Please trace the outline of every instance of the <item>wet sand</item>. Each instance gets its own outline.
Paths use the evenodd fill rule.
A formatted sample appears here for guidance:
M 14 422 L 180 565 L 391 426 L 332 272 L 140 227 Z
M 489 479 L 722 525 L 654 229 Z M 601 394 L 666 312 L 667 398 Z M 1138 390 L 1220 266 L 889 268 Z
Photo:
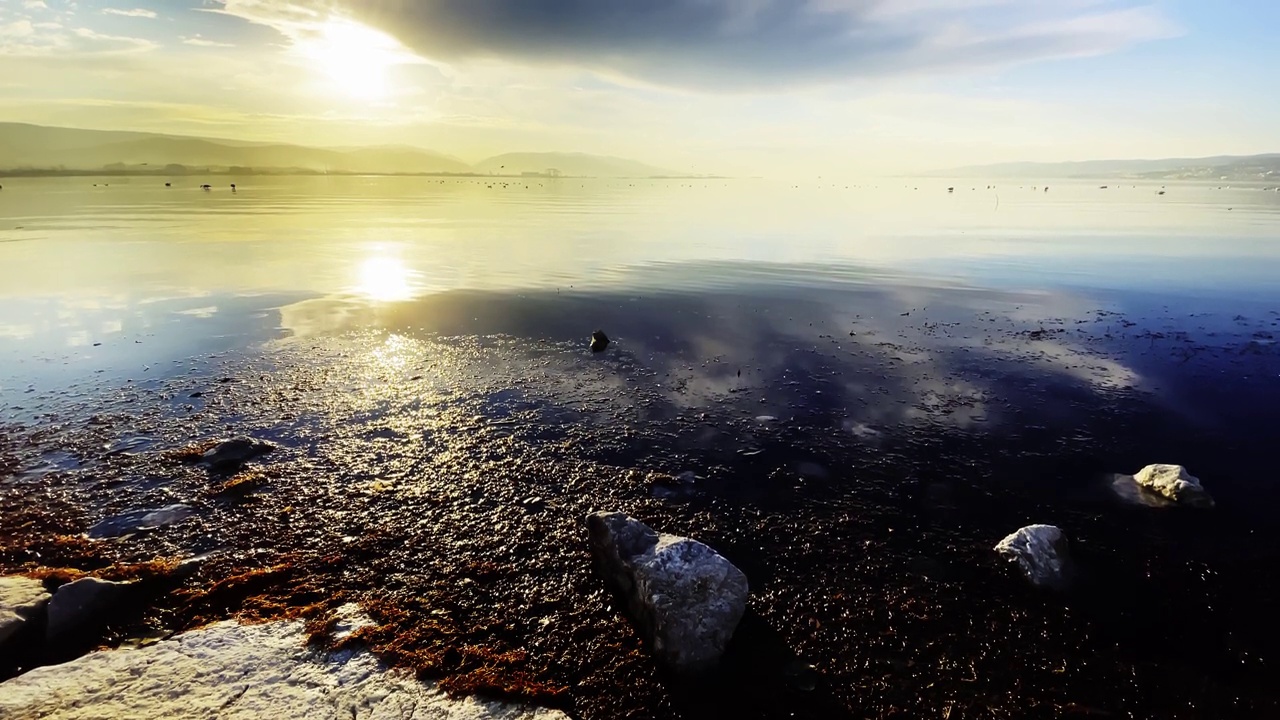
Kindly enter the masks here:
M 1001 291 L 964 287 L 848 287 L 811 282 L 677 293 L 455 292 L 346 315 L 321 302 L 289 305 L 294 336 L 250 348 L 181 358 L 128 378 L 112 373 L 5 396 L 0 449 L 0 572 L 66 567 L 86 571 L 161 558 L 208 557 L 195 575 L 159 585 L 152 603 L 114 621 L 108 641 L 189 628 L 217 619 L 304 616 L 322 626 L 329 608 L 354 599 L 381 625 L 361 635 L 387 662 L 416 668 L 456 691 L 511 695 L 555 705 L 582 717 L 1059 717 L 1063 716 L 1270 717 L 1280 711 L 1274 682 L 1280 628 L 1268 618 L 1280 595 L 1268 444 L 1280 395 L 1279 316 L 1264 305 L 1170 310 L 1162 299 Z M 746 572 L 753 590 L 748 612 L 719 675 L 693 684 L 668 677 L 652 660 L 590 566 L 583 520 L 588 511 L 615 509 L 714 546 Z M 1067 532 L 1082 574 L 1065 594 L 1035 591 L 991 550 L 1003 535 L 1033 521 L 1057 524 Z M 1183 463 L 1202 478 L 1219 505 L 1209 512 L 1146 506 L 1113 491 L 1114 476 L 1153 462 Z M 183 448 L 243 433 L 280 446 L 235 476 L 184 462 Z M 97 540 L 78 537 L 107 518 L 177 504 L 194 512 L 170 526 Z M 615 343 L 593 356 L 586 336 L 601 326 Z

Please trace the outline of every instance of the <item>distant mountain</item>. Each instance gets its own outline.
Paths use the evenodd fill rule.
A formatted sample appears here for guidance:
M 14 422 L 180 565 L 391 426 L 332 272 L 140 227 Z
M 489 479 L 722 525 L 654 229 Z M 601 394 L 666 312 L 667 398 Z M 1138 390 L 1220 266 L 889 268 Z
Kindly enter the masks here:
M 575 153 L 548 153 L 527 152 L 523 153 L 509 153 L 489 158 L 476 164 L 476 170 L 483 173 L 504 174 L 541 173 L 557 171 L 560 175 L 586 177 L 639 177 L 672 176 L 673 172 L 631 160 L 622 158 Z
M 6 123 L 0 123 L 0 169 L 9 170 L 25 168 L 78 170 L 123 169 L 143 171 L 144 166 L 158 171 L 170 165 L 209 169 L 246 168 L 261 170 L 303 169 L 320 172 L 364 173 L 468 173 L 471 167 L 460 160 L 423 150 L 398 148 L 366 148 L 342 151 L 283 144 L 252 143 L 158 134 L 71 129 Z
M 628 159 L 580 154 L 552 153 L 516 153 L 489 158 L 474 166 L 451 156 L 407 146 L 394 146 L 329 149 L 277 143 L 258 143 L 151 133 L 73 129 L 0 122 L 0 173 L 46 174 L 51 173 L 83 174 L 101 172 L 124 174 L 176 174 L 202 172 L 262 173 L 304 172 L 356 174 L 517 174 L 553 170 L 564 176 L 625 177 L 665 175 L 669 172 Z
M 942 172 L 937 175 L 964 177 L 1047 178 L 1080 178 L 1185 179 L 1224 180 L 1239 182 L 1280 180 L 1280 153 L 1245 156 L 1221 156 L 1201 158 L 1183 158 L 1136 160 L 1109 160 L 1055 163 L 1011 163 L 964 167 Z

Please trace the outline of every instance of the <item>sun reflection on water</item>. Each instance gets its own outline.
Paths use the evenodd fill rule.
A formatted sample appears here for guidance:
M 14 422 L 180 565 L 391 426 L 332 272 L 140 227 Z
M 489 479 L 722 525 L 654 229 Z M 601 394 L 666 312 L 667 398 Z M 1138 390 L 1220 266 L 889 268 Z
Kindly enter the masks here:
M 376 255 L 365 260 L 360 266 L 355 290 L 359 294 L 371 300 L 379 302 L 393 302 L 411 300 L 415 295 L 415 274 L 400 259 L 385 255 Z
M 370 354 L 370 367 L 379 371 L 398 370 L 406 366 L 413 359 L 420 359 L 421 349 L 420 344 L 402 335 L 392 334 L 381 344 L 373 347 Z

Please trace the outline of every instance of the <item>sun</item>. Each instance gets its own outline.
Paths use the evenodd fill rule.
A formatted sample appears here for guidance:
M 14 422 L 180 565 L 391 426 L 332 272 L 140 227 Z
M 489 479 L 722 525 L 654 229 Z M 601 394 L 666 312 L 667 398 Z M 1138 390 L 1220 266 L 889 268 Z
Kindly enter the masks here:
M 335 92 L 356 99 L 372 101 L 385 99 L 391 92 L 391 69 L 406 60 L 406 53 L 401 45 L 390 36 L 368 27 L 348 20 L 334 18 L 324 23 L 313 37 L 299 43 L 299 49 L 308 62 L 330 83 Z

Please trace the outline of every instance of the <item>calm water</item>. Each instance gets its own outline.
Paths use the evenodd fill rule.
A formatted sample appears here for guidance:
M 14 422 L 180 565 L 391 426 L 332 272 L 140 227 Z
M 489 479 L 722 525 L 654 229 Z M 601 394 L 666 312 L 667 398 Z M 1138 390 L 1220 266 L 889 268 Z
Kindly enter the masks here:
M 1163 197 L 1152 184 L 1100 190 L 1095 183 L 1054 184 L 1049 190 L 948 180 L 888 180 L 861 185 L 789 185 L 758 181 L 649 181 L 447 180 L 383 178 L 260 178 L 202 193 L 191 180 L 169 189 L 151 178 L 11 179 L 0 194 L 0 339 L 0 399 L 42 378 L 102 369 L 121 374 L 207 350 L 234 347 L 265 338 L 377 325 L 381 309 L 451 290 L 699 293 L 758 287 L 867 287 L 909 292 L 958 287 L 1034 292 L 1042 304 L 1161 301 L 1185 309 L 1269 310 L 1280 287 L 1280 192 L 1174 184 Z M 599 318 L 586 314 L 575 334 L 582 335 Z
M 1280 598 L 1275 531 L 1271 446 L 1280 418 L 1280 194 L 1256 188 L 1065 183 L 1039 187 L 932 179 L 798 186 L 761 181 L 615 181 L 261 177 L 202 193 L 197 182 L 77 178 L 6 181 L 0 195 L 0 463 L 6 508 L 56 506 L 70 533 L 181 502 L 191 508 L 175 526 L 110 541 L 116 559 L 224 552 L 208 579 L 287 558 L 347 556 L 347 565 L 316 564 L 317 582 L 378 597 L 430 599 L 504 617 L 450 628 L 468 643 L 529 650 L 535 677 L 574 687 L 574 707 L 590 718 L 653 710 L 663 716 L 705 717 L 707 697 L 671 689 L 603 603 L 581 601 L 599 588 L 575 552 L 585 512 L 610 506 L 713 543 L 747 571 L 753 590 L 752 618 L 725 685 L 744 713 L 869 717 L 907 708 L 916 716 L 976 717 L 998 704 L 1018 716 L 1096 709 L 1142 717 L 1273 717 L 1280 631 L 1268 617 Z M 241 503 L 209 496 L 209 477 L 171 463 L 161 452 L 234 431 L 278 441 L 268 485 Z M 1001 536 L 1032 521 L 1063 525 L 1084 568 L 1076 589 L 1060 599 L 1032 593 L 990 551 Z M 1155 507 L 1115 478 L 1152 462 L 1181 462 L 1203 479 L 1219 505 L 1205 514 Z M 495 564 L 479 596 L 455 597 L 477 555 Z M 600 327 L 615 341 L 605 354 L 587 352 L 587 335 Z M 816 692 L 795 681 L 797 662 L 820 676 Z M 49 562 L 14 550 L 5 562 Z M 288 523 L 278 519 L 304 503 L 309 513 Z M 605 639 L 582 652 L 582 633 Z M 348 553 L 353 538 L 377 550 Z

